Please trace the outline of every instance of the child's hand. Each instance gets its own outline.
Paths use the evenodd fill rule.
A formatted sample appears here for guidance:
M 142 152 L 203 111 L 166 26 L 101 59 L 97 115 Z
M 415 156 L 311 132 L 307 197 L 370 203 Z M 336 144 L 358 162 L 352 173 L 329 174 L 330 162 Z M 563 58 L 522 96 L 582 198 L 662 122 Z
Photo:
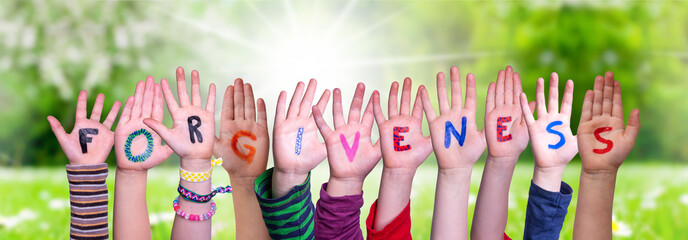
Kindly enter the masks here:
M 527 146 L 529 141 L 527 127 L 525 121 L 522 117 L 521 105 L 519 103 L 519 97 L 522 92 L 521 80 L 518 73 L 514 73 L 512 66 L 507 66 L 506 71 L 502 70 L 499 71 L 497 83 L 490 83 L 487 94 L 485 120 L 485 129 L 489 158 L 511 164 L 515 164 L 518 159 L 518 157 Z
M 421 87 L 421 97 L 425 113 L 429 123 L 433 147 L 437 158 L 439 169 L 472 168 L 475 163 L 483 152 L 486 146 L 485 137 L 484 133 L 477 128 L 475 120 L 476 108 L 476 93 L 475 80 L 473 74 L 468 74 L 466 78 L 466 105 L 464 108 L 461 100 L 462 94 L 459 71 L 457 67 L 453 66 L 450 71 L 451 85 L 451 108 L 446 92 L 445 74 L 441 72 L 437 74 L 437 87 L 440 116 L 436 115 L 426 89 Z
M 83 90 L 79 93 L 76 112 L 75 123 L 72 133 L 67 134 L 58 120 L 52 116 L 47 117 L 51 127 L 68 160 L 70 165 L 84 165 L 104 163 L 112 148 L 114 139 L 114 133 L 110 130 L 118 114 L 121 104 L 119 101 L 115 101 L 111 109 L 104 122 L 100 123 L 102 109 L 103 109 L 104 96 L 101 92 L 97 97 L 90 119 L 87 118 L 87 92 Z
M 299 81 L 287 111 L 285 113 L 286 97 L 286 92 L 282 91 L 279 96 L 276 110 L 273 133 L 274 138 L 273 143 L 275 167 L 273 178 L 273 193 L 274 197 L 280 197 L 287 193 L 292 187 L 302 183 L 306 180 L 308 173 L 320 163 L 327 155 L 325 144 L 320 142 L 318 138 L 318 131 L 314 120 L 310 112 L 317 84 L 316 79 L 311 79 L 304 95 L 304 83 Z M 317 105 L 321 112 L 325 110 L 329 97 L 330 92 L 325 90 Z
M 267 163 L 269 148 L 269 140 L 267 124 L 266 106 L 263 99 L 259 98 L 257 102 L 257 111 L 251 84 L 244 84 L 242 79 L 236 79 L 233 85 L 228 86 L 225 92 L 222 108 L 221 123 L 219 137 L 215 142 L 214 155 L 223 158 L 223 166 L 232 178 L 255 178 L 265 171 Z
M 362 106 L 365 89 L 364 83 L 358 83 L 349 112 L 348 121 L 345 122 L 343 114 L 341 99 L 341 92 L 338 88 L 334 90 L 333 105 L 334 132 L 326 123 L 318 107 L 314 106 L 312 109 L 315 121 L 324 139 L 327 146 L 327 151 L 330 168 L 330 177 L 327 189 L 328 193 L 333 196 L 339 196 L 360 194 L 363 184 L 365 178 L 379 161 L 381 156 L 379 141 L 373 144 L 370 137 L 372 126 L 374 120 L 372 102 L 372 98 L 369 100 L 361 120 L 360 112 Z
M 422 119 L 423 109 L 421 101 L 421 94 L 417 94 L 414 104 L 412 112 L 410 111 L 412 82 L 410 78 L 406 78 L 404 81 L 401 100 L 401 107 L 397 108 L 397 100 L 399 84 L 395 82 L 392 84 L 388 101 L 388 111 L 389 119 L 385 119 L 380 106 L 380 99 L 379 92 L 374 91 L 373 96 L 373 102 L 375 118 L 378 125 L 383 158 L 384 167 L 390 169 L 410 170 L 414 173 L 417 168 L 429 155 L 432 151 L 432 147 L 430 137 L 423 136 L 422 131 Z
M 558 76 L 555 72 L 550 75 L 549 102 L 548 108 L 545 106 L 544 79 L 540 78 L 537 81 L 536 95 L 537 109 L 537 120 L 534 119 L 531 111 L 528 105 L 528 101 L 525 92 L 520 95 L 520 102 L 523 114 L 528 127 L 531 142 L 531 146 L 535 160 L 535 166 L 533 182 L 542 188 L 557 193 L 560 189 L 561 174 L 562 175 L 565 167 L 577 153 L 577 141 L 570 128 L 570 121 L 571 107 L 573 95 L 573 80 L 567 80 L 561 107 L 561 112 L 559 112 L 558 105 L 559 92 L 558 87 Z
M 640 127 L 639 110 L 635 109 L 630 113 L 628 125 L 624 130 L 623 107 L 620 85 L 621 84 L 613 79 L 613 73 L 607 72 L 604 78 L 600 76 L 596 77 L 593 91 L 587 90 L 585 97 L 578 132 L 578 144 L 584 172 L 589 174 L 604 173 L 608 172 L 615 173 L 633 148 Z
M 121 116 L 115 132 L 115 150 L 117 158 L 117 168 L 127 170 L 147 170 L 158 165 L 169 157 L 173 152 L 168 145 L 163 146 L 159 135 L 149 127 L 143 123 L 144 119 L 151 118 L 156 120 L 162 122 L 163 118 L 163 99 L 161 87 L 154 80 L 150 75 L 145 82 L 139 81 L 136 88 L 134 97 L 129 97 L 126 102 Z
M 168 109 L 173 117 L 173 126 L 170 130 L 158 120 L 149 118 L 144 120 L 144 123 L 158 133 L 162 138 L 181 159 L 181 165 L 186 171 L 197 172 L 207 171 L 210 166 L 210 159 L 212 155 L 215 138 L 214 132 L 215 126 L 214 116 L 215 98 L 215 85 L 211 83 L 209 89 L 206 108 L 202 108 L 200 89 L 200 84 L 198 72 L 194 70 L 191 75 L 192 81 L 191 102 L 187 92 L 184 72 L 183 68 L 179 67 L 176 72 L 177 82 L 177 87 L 180 105 L 177 104 L 166 80 L 162 79 L 161 83 L 164 96 Z

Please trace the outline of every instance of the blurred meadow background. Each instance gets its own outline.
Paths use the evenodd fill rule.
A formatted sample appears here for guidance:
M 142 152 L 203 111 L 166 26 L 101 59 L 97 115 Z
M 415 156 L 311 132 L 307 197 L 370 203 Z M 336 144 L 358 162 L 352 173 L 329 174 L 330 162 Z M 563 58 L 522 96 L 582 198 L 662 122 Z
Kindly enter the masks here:
M 424 83 L 435 100 L 435 74 L 457 64 L 463 79 L 468 72 L 475 74 L 478 88 L 478 125 L 481 126 L 486 89 L 490 81 L 495 81 L 498 70 L 510 64 L 521 74 L 524 91 L 533 99 L 536 79 L 556 71 L 560 77 L 560 92 L 567 78 L 575 82 L 572 128 L 576 133 L 584 92 L 592 88 L 594 77 L 611 70 L 621 83 L 626 117 L 633 108 L 640 108 L 642 129 L 633 151 L 620 170 L 614 202 L 614 236 L 620 239 L 679 239 L 688 236 L 688 139 L 687 77 L 688 73 L 688 2 L 680 1 L 372 1 L 361 0 L 243 1 L 116 1 L 0 0 L 0 186 L 0 239 L 67 239 L 69 229 L 68 189 L 64 167 L 67 161 L 46 121 L 48 114 L 57 117 L 69 132 L 73 125 L 77 93 L 82 89 L 89 91 L 89 108 L 100 91 L 106 95 L 106 112 L 115 100 L 123 101 L 133 93 L 136 82 L 148 77 L 173 79 L 176 66 L 199 70 L 204 97 L 211 82 L 217 84 L 218 107 L 226 86 L 239 77 L 254 85 L 255 95 L 266 100 L 271 127 L 278 91 L 285 90 L 291 95 L 296 82 L 318 79 L 318 95 L 325 89 L 341 88 L 346 107 L 358 81 L 367 85 L 366 98 L 376 88 L 386 98 L 390 83 L 411 76 L 415 87 Z M 148 202 L 154 239 L 169 239 L 173 215 L 171 203 L 176 193 L 178 157 L 174 156 L 149 173 Z M 417 173 L 412 194 L 412 235 L 418 239 L 429 239 L 436 174 L 435 158 L 431 156 Z M 529 183 L 532 176 L 532 155 L 528 148 L 519 161 L 511 188 L 507 234 L 516 240 L 522 237 Z M 234 220 L 229 195 L 218 199 L 218 213 L 213 220 L 213 239 L 234 239 Z M 569 165 L 563 179 L 574 188 L 574 196 L 560 238 L 571 239 L 575 210 L 580 160 L 576 158 Z M 367 179 L 364 189 L 366 202 L 362 210 L 362 227 L 370 205 L 376 199 L 381 169 L 381 163 Z M 476 164 L 471 184 L 470 209 L 472 213 L 485 158 Z M 321 183 L 328 179 L 327 161 L 314 170 L 312 186 L 316 197 Z M 112 199 L 115 161 L 113 153 L 108 160 L 111 170 L 108 182 Z M 216 171 L 215 185 L 229 182 L 225 171 Z M 172 125 L 168 114 L 165 124 Z

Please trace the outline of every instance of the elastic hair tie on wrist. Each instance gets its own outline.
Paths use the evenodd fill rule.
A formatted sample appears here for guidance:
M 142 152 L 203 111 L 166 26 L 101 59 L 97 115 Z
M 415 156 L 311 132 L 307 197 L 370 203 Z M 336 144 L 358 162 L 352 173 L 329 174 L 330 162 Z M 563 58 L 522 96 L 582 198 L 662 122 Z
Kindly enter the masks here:
M 179 215 L 184 218 L 191 221 L 201 221 L 208 220 L 214 215 L 217 208 L 215 203 L 211 199 L 211 208 L 208 212 L 201 215 L 193 214 L 186 213 L 186 212 L 181 210 L 179 206 L 179 197 L 176 197 L 174 201 L 173 202 L 173 207 L 176 214 Z
M 211 159 L 211 167 L 208 171 L 204 172 L 190 172 L 180 167 L 180 172 L 179 170 L 180 178 L 183 180 L 191 182 L 202 182 L 210 180 L 212 175 L 212 167 L 220 165 L 222 165 L 223 161 L 222 158 L 217 158 L 215 159 Z
M 223 193 L 232 193 L 232 189 L 231 186 L 213 188 L 210 194 L 204 195 L 199 195 L 192 191 L 184 187 L 180 184 L 178 187 L 178 192 L 182 198 L 188 201 L 194 202 L 197 203 L 206 203 L 210 201 L 216 194 Z

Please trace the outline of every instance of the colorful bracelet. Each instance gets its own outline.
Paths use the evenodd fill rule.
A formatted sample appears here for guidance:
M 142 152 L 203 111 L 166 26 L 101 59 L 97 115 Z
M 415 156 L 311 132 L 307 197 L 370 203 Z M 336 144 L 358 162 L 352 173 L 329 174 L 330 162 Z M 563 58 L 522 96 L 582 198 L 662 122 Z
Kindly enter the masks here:
M 231 186 L 213 188 L 210 194 L 204 195 L 199 195 L 192 191 L 184 187 L 180 184 L 178 188 L 178 192 L 182 198 L 188 201 L 199 203 L 206 203 L 210 201 L 216 194 L 221 193 L 232 193 L 232 189 Z
M 221 157 L 216 159 L 212 159 L 211 162 L 211 169 L 206 172 L 200 172 L 202 173 L 194 172 L 190 172 L 185 170 L 180 167 L 180 172 L 179 170 L 180 178 L 186 181 L 193 182 L 202 182 L 210 180 L 210 179 L 212 175 L 212 167 L 220 165 L 222 165 L 223 161 Z
M 179 206 L 179 197 L 177 197 L 173 202 L 173 207 L 176 214 L 188 220 L 195 221 L 201 221 L 208 220 L 214 215 L 217 208 L 215 203 L 211 199 L 211 210 L 208 212 L 202 215 L 191 214 L 187 213 L 186 212 L 181 210 Z

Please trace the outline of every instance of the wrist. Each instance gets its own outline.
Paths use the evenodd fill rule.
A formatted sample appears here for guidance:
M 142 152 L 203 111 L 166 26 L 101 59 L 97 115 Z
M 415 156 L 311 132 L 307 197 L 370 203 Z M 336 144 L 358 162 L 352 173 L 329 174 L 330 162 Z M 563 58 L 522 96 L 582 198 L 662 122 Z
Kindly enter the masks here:
M 586 177 L 599 179 L 612 178 L 616 178 L 618 171 L 618 169 L 589 169 L 591 170 L 582 169 L 581 172 L 581 177 Z
M 180 167 L 185 170 L 191 172 L 205 172 L 211 169 L 212 168 L 212 164 L 210 159 L 208 158 L 183 158 L 181 159 L 180 160 Z
M 353 195 L 357 195 L 362 193 L 363 179 L 355 177 L 351 178 L 344 178 L 330 177 L 328 181 L 327 192 L 330 196 L 335 197 Z
M 291 172 L 284 172 L 277 170 L 273 171 L 272 184 L 272 188 L 273 198 L 277 198 L 281 197 L 285 195 L 294 187 L 302 184 L 306 181 L 308 177 L 308 173 L 304 174 Z
M 497 157 L 489 156 L 489 154 L 486 160 L 486 163 L 490 163 L 493 166 L 497 167 L 514 168 L 518 160 L 519 156 L 499 157 Z
M 232 177 L 230 174 L 229 180 L 230 178 L 230 183 L 233 188 L 240 187 L 248 187 L 251 189 L 255 188 L 254 187 L 255 179 L 256 181 L 257 177 Z
M 438 177 L 443 176 L 449 177 L 456 176 L 462 176 L 469 175 L 469 177 L 472 173 L 472 165 L 471 167 L 467 167 L 447 168 L 438 168 Z
M 144 170 L 125 169 L 123 169 L 118 166 L 117 168 L 116 166 L 116 173 L 117 175 L 128 176 L 143 176 L 141 175 L 147 176 L 148 170 L 142 169 Z
M 536 166 L 534 170 L 533 179 L 533 183 L 541 188 L 551 192 L 559 192 L 561 188 L 561 181 L 565 166 L 557 167 L 541 168 Z

